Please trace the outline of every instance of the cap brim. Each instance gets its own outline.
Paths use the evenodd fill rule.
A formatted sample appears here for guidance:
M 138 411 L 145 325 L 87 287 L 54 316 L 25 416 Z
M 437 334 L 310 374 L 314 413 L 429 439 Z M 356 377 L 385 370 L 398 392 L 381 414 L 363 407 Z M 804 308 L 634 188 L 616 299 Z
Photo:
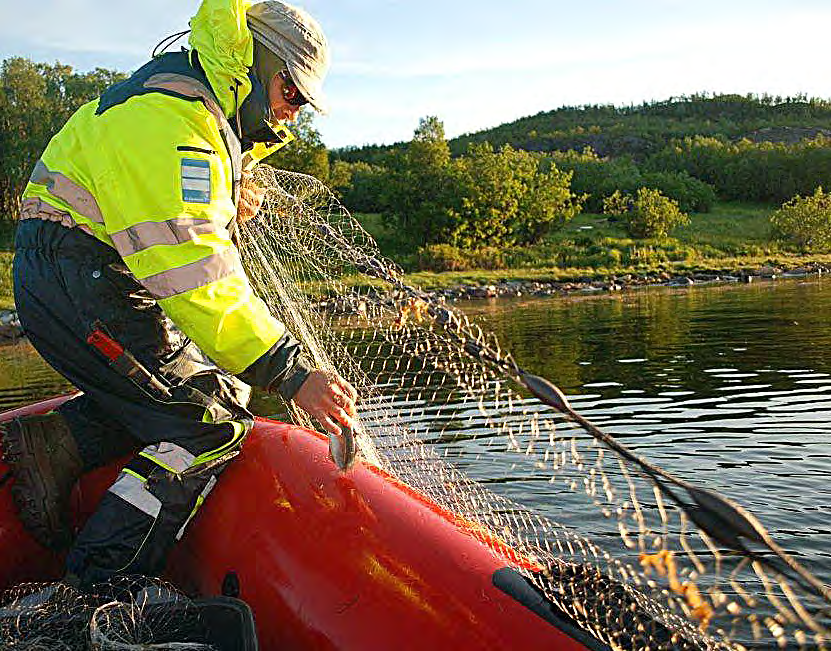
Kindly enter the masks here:
M 325 95 L 318 84 L 316 89 L 309 76 L 305 74 L 302 70 L 293 65 L 289 62 L 287 65 L 291 77 L 304 97 L 309 100 L 312 107 L 318 112 L 325 115 L 329 113 L 329 104 Z

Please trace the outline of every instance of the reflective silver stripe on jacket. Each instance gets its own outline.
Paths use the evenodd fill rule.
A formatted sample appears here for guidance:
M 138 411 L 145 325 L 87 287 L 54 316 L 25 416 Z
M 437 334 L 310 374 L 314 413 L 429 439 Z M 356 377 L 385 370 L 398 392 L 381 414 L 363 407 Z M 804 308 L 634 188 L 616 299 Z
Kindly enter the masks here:
M 230 156 L 234 181 L 232 191 L 234 204 L 238 203 L 241 177 L 243 167 L 242 160 L 241 144 L 214 95 L 204 84 L 190 77 L 173 73 L 161 73 L 150 76 L 144 83 L 144 87 L 150 89 L 167 90 L 181 95 L 200 99 L 217 122 L 224 142 Z
M 185 522 L 176 534 L 176 541 L 180 540 L 183 536 L 186 529 L 204 502 L 208 495 L 213 489 L 217 482 L 216 476 L 212 475 L 197 499 L 196 506 L 195 506 Z
M 182 447 L 170 442 L 162 442 L 157 444 L 145 447 L 139 454 L 143 457 L 155 462 L 165 468 L 171 470 L 176 473 L 180 473 L 189 468 L 196 457 L 192 454 Z
M 176 268 L 165 271 L 139 280 L 142 285 L 146 288 L 158 299 L 168 298 L 204 286 L 235 274 L 241 276 L 245 273 L 236 251 L 230 247 L 224 251 L 207 257 L 201 260 Z
M 90 235 L 94 235 L 91 230 L 86 224 L 78 224 L 70 214 L 55 207 L 39 198 L 24 198 L 21 203 L 21 207 L 20 220 L 34 219 L 38 219 L 60 223 L 64 227 L 71 228 L 76 227 Z
M 135 476 L 126 472 L 122 472 L 115 483 L 110 487 L 109 491 L 145 513 L 155 519 L 160 513 L 162 506 L 161 501 L 146 489 L 146 483 Z
M 95 198 L 86 188 L 62 174 L 50 170 L 40 159 L 36 164 L 29 180 L 33 184 L 44 185 L 51 194 L 67 203 L 76 212 L 96 223 L 103 224 L 104 220 L 103 216 Z
M 161 245 L 175 245 L 191 240 L 196 236 L 218 233 L 217 226 L 210 220 L 185 217 L 158 222 L 143 222 L 135 224 L 121 231 L 111 234 L 111 238 L 117 250 L 123 257 L 140 252 L 154 246 Z

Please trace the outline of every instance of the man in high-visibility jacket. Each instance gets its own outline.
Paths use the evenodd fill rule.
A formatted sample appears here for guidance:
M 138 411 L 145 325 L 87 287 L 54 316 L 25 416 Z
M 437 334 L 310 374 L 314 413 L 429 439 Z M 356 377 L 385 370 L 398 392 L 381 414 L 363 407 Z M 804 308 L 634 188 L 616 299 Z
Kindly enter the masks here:
M 4 449 L 15 474 L 14 496 L 24 523 L 41 542 L 54 548 L 68 548 L 67 577 L 84 587 L 120 574 L 160 574 L 169 551 L 253 425 L 253 417 L 246 408 L 251 384 L 278 392 L 304 409 L 332 433 L 353 425 L 355 390 L 340 377 L 311 368 L 293 337 L 252 292 L 230 233 L 237 217 L 256 213 L 259 192 L 243 189 L 245 177 L 256 162 L 276 148 L 280 122 L 293 120 L 304 103 L 323 109 L 321 85 L 329 63 L 328 44 L 317 22 L 302 10 L 275 0 L 252 4 L 250 0 L 204 0 L 191 22 L 190 49 L 159 56 L 76 112 L 50 143 L 35 167 L 23 197 L 14 264 L 15 297 L 20 318 L 31 341 L 44 358 L 84 393 L 49 415 L 15 420 L 4 427 Z M 73 543 L 66 512 L 70 490 L 81 473 L 104 463 L 127 449 L 137 450 Z

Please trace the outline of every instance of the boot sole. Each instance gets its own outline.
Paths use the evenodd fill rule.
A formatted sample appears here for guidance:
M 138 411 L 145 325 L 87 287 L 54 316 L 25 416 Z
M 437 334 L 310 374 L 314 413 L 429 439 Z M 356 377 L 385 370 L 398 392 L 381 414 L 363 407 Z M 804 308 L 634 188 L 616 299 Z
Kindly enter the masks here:
M 57 492 L 56 487 L 47 485 L 43 478 L 51 475 L 51 468 L 47 459 L 36 452 L 41 447 L 31 440 L 14 421 L 0 425 L 3 441 L 4 461 L 10 466 L 14 480 L 11 490 L 12 498 L 23 526 L 45 547 L 56 550 L 66 549 L 71 543 L 72 535 L 67 521 L 56 514 L 64 512 L 61 506 L 50 501 L 47 496 Z

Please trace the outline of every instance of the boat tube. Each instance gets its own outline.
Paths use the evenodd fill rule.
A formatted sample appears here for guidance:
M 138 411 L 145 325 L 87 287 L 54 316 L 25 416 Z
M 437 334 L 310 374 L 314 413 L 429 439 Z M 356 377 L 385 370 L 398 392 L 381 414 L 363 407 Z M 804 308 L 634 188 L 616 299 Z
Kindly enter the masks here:
M 469 649 L 555 649 L 560 650 L 607 649 L 541 596 L 523 575 L 541 569 L 472 523 L 452 514 L 375 466 L 360 462 L 344 473 L 330 460 L 327 439 L 320 433 L 259 417 L 238 458 L 223 474 L 220 485 L 200 511 L 170 558 L 166 577 L 189 594 L 207 597 L 224 594 L 244 600 L 254 613 L 261 648 L 310 650 Z M 63 559 L 43 548 L 23 529 L 12 506 L 7 465 L 0 463 L 0 477 L 7 477 L 0 491 L 0 587 L 5 589 L 25 581 L 56 581 L 63 575 Z M 85 475 L 73 492 L 73 523 L 80 528 L 126 460 Z M 49 400 L 0 414 L 0 421 L 50 411 L 67 397 Z

